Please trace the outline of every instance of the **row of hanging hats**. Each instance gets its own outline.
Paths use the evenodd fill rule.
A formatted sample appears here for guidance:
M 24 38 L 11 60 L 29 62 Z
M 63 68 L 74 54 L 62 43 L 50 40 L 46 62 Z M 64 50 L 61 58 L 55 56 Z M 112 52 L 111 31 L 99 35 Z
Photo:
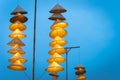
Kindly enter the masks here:
M 58 77 L 57 73 L 64 70 L 65 69 L 61 66 L 59 65 L 64 62 L 65 62 L 65 60 L 63 56 L 62 58 L 62 54 L 66 53 L 66 49 L 63 48 L 64 45 L 67 44 L 67 41 L 63 39 L 67 34 L 67 31 L 65 29 L 68 25 L 68 23 L 64 22 L 65 18 L 63 17 L 61 13 L 67 12 L 66 11 L 66 10 L 58 4 L 54 6 L 50 11 L 50 13 L 54 13 L 53 14 L 49 19 L 55 21 L 51 27 L 51 31 L 49 35 L 50 35 L 50 36 L 53 40 L 51 41 L 49 45 L 52 47 L 50 51 L 49 50 L 49 54 L 52 56 L 47 60 L 50 64 L 46 70 L 48 72 L 50 72 L 50 75 L 55 77 L 52 78 L 57 78 Z M 56 80 L 58 79 L 54 79 Z
M 49 19 L 55 21 L 51 27 L 51 31 L 49 35 L 53 40 L 52 40 L 49 45 L 53 48 L 49 51 L 49 54 L 52 56 L 47 60 L 50 64 L 46 70 L 48 72 L 50 72 L 50 75 L 53 76 L 53 80 L 57 80 L 58 79 L 58 75 L 57 73 L 64 70 L 65 69 L 61 66 L 59 65 L 64 62 L 65 62 L 65 60 L 63 56 L 62 58 L 62 54 L 65 54 L 67 50 L 63 47 L 68 42 L 63 38 L 67 35 L 67 31 L 65 29 L 68 25 L 68 23 L 63 21 L 66 20 L 62 14 L 60 13 L 63 13 L 67 11 L 67 10 L 63 8 L 63 7 L 58 4 L 54 6 L 50 11 L 50 13 L 54 13 L 53 14 Z M 26 70 L 26 69 L 23 64 L 23 63 L 27 61 L 22 55 L 25 54 L 25 51 L 23 51 L 22 47 L 26 45 L 22 42 L 22 40 L 21 39 L 26 37 L 26 36 L 22 31 L 26 30 L 26 26 L 22 23 L 24 23 L 28 20 L 26 16 L 25 18 L 24 14 L 27 14 L 27 12 L 19 6 L 17 6 L 15 10 L 11 13 L 11 15 L 15 15 L 10 19 L 11 24 L 12 23 L 9 28 L 12 32 L 13 30 L 12 34 L 9 35 L 10 39 L 11 37 L 12 39 L 8 44 L 9 46 L 13 46 L 12 47 L 8 52 L 13 55 L 9 60 L 12 64 L 8 66 L 9 69 L 21 71 Z M 75 80 L 86 80 L 86 77 L 84 75 L 86 72 L 85 67 L 81 66 L 83 65 L 79 65 L 76 67 L 74 68 L 78 71 L 74 74 L 78 75 L 78 78 Z
M 19 6 L 17 6 L 15 10 L 10 14 L 14 16 L 10 19 L 11 24 L 12 23 L 9 28 L 12 32 L 13 30 L 12 34 L 9 35 L 10 39 L 11 37 L 12 39 L 8 44 L 9 46 L 13 46 L 12 47 L 8 52 L 11 54 L 13 54 L 13 58 L 12 56 L 9 60 L 12 64 L 8 66 L 9 69 L 21 71 L 23 70 L 27 70 L 26 69 L 23 64 L 23 62 L 24 62 L 28 61 L 21 55 L 25 54 L 25 51 L 22 50 L 24 49 L 20 48 L 26 45 L 22 42 L 22 40 L 21 39 L 26 37 L 26 36 L 22 31 L 26 30 L 26 26 L 22 23 L 24 23 L 28 20 L 27 17 L 26 17 L 23 15 L 28 13 Z

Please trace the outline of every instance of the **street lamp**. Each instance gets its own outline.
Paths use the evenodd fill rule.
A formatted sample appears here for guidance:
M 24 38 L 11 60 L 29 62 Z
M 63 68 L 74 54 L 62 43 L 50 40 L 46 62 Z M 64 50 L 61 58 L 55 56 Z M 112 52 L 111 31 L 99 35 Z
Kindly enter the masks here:
M 65 47 L 66 51 L 66 80 L 68 80 L 68 53 L 69 53 L 71 49 L 80 48 L 80 46 L 77 46 L 73 47 Z

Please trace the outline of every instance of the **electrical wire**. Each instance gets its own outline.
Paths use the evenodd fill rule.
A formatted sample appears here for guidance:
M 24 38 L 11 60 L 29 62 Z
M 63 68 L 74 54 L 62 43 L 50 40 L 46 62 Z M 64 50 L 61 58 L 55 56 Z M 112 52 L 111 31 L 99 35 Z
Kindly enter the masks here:
M 41 80 L 48 80 L 50 79 L 47 77 L 42 77 Z M 46 74 L 45 72 L 44 76 Z M 45 78 L 46 79 L 44 79 L 44 78 Z
M 28 80 L 31 80 L 27 73 L 24 71 L 23 71 L 25 75 Z
M 19 4 L 19 0 L 17 0 L 17 7 Z
M 82 63 L 81 62 L 81 52 L 79 48 L 78 55 L 78 64 Z
M 38 80 L 42 79 L 45 74 L 45 70 L 37 79 Z

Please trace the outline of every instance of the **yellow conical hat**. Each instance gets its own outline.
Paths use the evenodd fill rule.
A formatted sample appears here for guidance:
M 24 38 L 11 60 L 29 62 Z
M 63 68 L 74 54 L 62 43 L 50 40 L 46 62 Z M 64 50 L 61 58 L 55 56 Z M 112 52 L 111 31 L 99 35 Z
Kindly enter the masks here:
M 20 46 L 16 44 L 16 45 L 12 47 L 14 48 L 11 48 L 8 52 L 12 54 L 16 54 L 18 52 L 21 54 L 25 54 L 25 53 Z
M 25 46 L 25 45 L 20 39 L 16 38 L 12 40 L 8 43 L 8 45 L 13 46 L 17 45 L 16 44 L 20 46 Z
M 65 49 L 61 46 L 57 44 L 49 51 L 49 54 L 53 55 L 54 53 L 63 54 L 66 52 L 66 49 Z
M 23 32 L 18 29 L 17 28 L 14 32 L 13 30 L 13 33 L 8 36 L 11 38 L 25 38 L 26 36 Z
M 45 70 L 48 72 L 59 72 L 63 70 L 64 70 L 58 63 L 54 62 L 52 62 L 48 68 Z
M 54 62 L 61 63 L 65 61 L 65 60 L 62 56 L 57 53 L 55 53 L 50 57 L 52 58 L 48 59 L 49 64 L 50 63 Z
M 7 67 L 9 68 L 9 69 L 23 71 L 21 70 L 26 70 L 26 69 L 23 65 L 19 60 L 16 60 L 14 63 Z
M 58 36 L 56 36 L 50 44 L 51 47 L 52 45 L 52 47 L 56 45 L 57 44 L 61 46 L 63 46 L 68 42 L 62 38 Z
M 75 80 L 86 80 L 86 77 L 82 75 L 81 75 Z
M 13 31 L 17 29 L 18 29 L 22 31 L 26 29 L 26 26 L 20 22 L 18 21 L 16 22 L 12 24 L 11 24 L 9 28 L 11 28 L 9 29 Z
M 59 21 L 61 22 L 57 21 L 51 26 L 52 31 L 53 30 L 57 28 L 66 28 L 68 25 L 68 23 L 64 22 Z
M 55 38 L 57 36 L 63 37 L 67 35 L 67 31 L 61 28 L 60 29 L 56 29 L 52 31 L 51 31 L 49 35 L 51 36 L 49 37 Z
M 27 61 L 21 54 L 17 52 L 11 59 L 8 60 L 11 62 L 16 62 L 14 61 L 18 60 L 22 62 L 26 62 Z

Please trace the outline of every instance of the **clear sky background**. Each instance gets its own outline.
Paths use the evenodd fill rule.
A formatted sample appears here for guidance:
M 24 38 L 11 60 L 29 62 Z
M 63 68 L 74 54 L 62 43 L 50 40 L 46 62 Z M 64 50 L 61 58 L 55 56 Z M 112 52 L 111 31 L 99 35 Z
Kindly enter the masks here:
M 87 80 L 120 80 L 120 45 L 120 4 L 119 6 L 120 1 L 118 0 L 38 0 L 37 11 L 37 34 L 36 55 L 36 77 L 35 75 L 36 80 L 51 80 L 51 78 L 45 70 L 45 69 L 50 64 L 46 62 L 47 60 L 50 56 L 48 52 L 51 48 L 48 44 L 52 39 L 49 37 L 50 27 L 53 23 L 54 22 L 47 19 L 53 14 L 49 14 L 49 10 L 51 10 L 53 6 L 57 4 L 58 3 L 66 9 L 67 9 L 67 12 L 63 14 L 69 24 L 69 26 L 65 29 L 68 31 L 68 35 L 64 38 L 69 42 L 66 46 L 81 46 L 81 48 L 79 49 L 75 49 L 70 51 L 69 56 L 69 80 L 75 80 L 76 78 L 74 67 L 78 65 L 79 63 L 84 65 L 86 68 L 87 72 L 85 75 L 87 76 Z M 33 38 L 33 34 L 34 6 L 34 0 L 0 0 L 0 54 L 0 80 L 31 80 L 32 62 L 32 56 Z M 16 8 L 16 7 L 18 3 L 23 8 L 29 13 L 25 15 L 30 19 L 24 24 L 27 26 L 27 30 L 23 32 L 27 35 L 27 38 L 23 39 L 23 42 L 27 45 L 23 48 L 25 52 L 27 53 L 23 56 L 29 61 L 24 64 L 27 68 L 27 70 L 25 71 L 16 71 L 10 70 L 6 67 L 11 63 L 7 61 L 12 55 L 7 53 L 7 52 L 11 47 L 7 45 L 7 43 L 12 40 L 7 36 L 12 33 L 9 29 L 9 25 L 11 24 L 8 20 L 13 16 L 9 14 Z M 58 80 L 65 80 L 66 76 L 65 75 L 65 71 L 59 73 L 60 75 L 60 79 Z M 65 68 L 65 62 L 61 65 Z

